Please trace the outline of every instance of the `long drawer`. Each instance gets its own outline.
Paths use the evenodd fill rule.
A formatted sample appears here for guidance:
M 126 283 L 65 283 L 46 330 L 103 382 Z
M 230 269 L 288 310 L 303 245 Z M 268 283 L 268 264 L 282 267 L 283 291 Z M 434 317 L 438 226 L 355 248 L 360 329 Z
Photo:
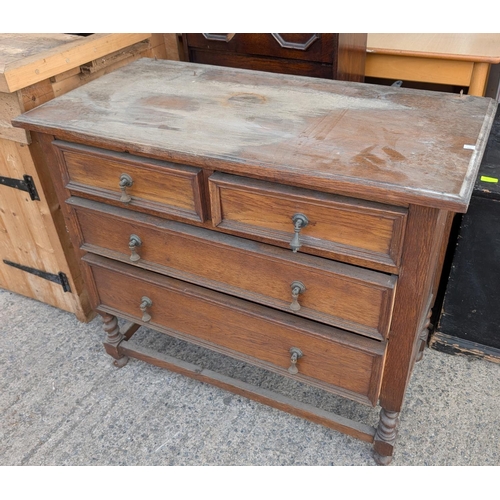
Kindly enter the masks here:
M 388 335 L 396 282 L 396 277 L 304 254 L 294 254 L 287 250 L 216 232 L 125 210 L 84 199 L 72 197 L 67 201 L 77 213 L 83 239 L 83 250 L 112 258 L 250 300 L 308 318 L 382 340 Z
M 214 226 L 234 233 L 290 248 L 294 251 L 306 252 L 341 260 L 384 271 L 398 272 L 407 213 L 407 208 L 396 207 L 339 196 L 216 172 L 209 179 L 212 219 Z
M 386 343 L 361 337 L 265 307 L 95 255 L 87 254 L 83 259 L 90 267 L 98 294 L 98 309 L 127 318 L 133 321 L 233 356 L 274 371 L 346 396 L 361 402 L 375 405 L 378 397 Z M 296 364 L 291 360 L 296 352 Z
M 203 222 L 206 218 L 206 204 L 203 193 L 203 173 L 201 169 L 158 160 L 142 158 L 126 153 L 119 153 L 92 147 L 59 141 L 53 141 L 65 166 L 66 187 L 70 192 L 136 210 L 150 211 L 157 214 L 188 221 Z

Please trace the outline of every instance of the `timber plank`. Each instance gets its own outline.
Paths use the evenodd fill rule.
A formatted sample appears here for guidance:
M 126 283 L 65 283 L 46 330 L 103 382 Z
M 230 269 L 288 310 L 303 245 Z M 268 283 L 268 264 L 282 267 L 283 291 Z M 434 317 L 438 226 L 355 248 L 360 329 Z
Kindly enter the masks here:
M 94 34 L 84 38 L 78 37 L 68 42 L 62 50 L 60 45 L 50 48 L 42 53 L 33 54 L 23 58 L 14 60 L 10 59 L 3 65 L 3 71 L 0 75 L 0 92 L 12 92 L 41 81 L 90 61 L 101 57 L 149 38 L 150 34 L 139 34 L 135 33 L 123 34 L 104 34 Z
M 1 227 L 0 238 L 1 260 L 5 259 L 26 266 L 52 273 L 64 272 L 67 276 L 73 291 L 75 286 L 63 252 L 59 236 L 54 225 L 43 187 L 34 164 L 29 147 L 12 141 L 0 139 L 0 175 L 20 179 L 25 174 L 32 176 L 41 201 L 32 201 L 27 192 L 21 191 L 5 186 L 1 186 L 0 207 Z M 7 265 L 1 262 L 2 272 L 0 276 L 3 280 L 0 284 L 3 288 L 43 301 L 64 310 L 74 312 L 79 319 L 83 319 L 84 315 L 76 298 L 72 293 L 65 293 L 61 286 Z
M 0 138 L 27 144 L 29 143 L 29 134 L 24 130 L 12 127 L 11 120 L 25 111 L 19 98 L 18 93 L 0 93 Z

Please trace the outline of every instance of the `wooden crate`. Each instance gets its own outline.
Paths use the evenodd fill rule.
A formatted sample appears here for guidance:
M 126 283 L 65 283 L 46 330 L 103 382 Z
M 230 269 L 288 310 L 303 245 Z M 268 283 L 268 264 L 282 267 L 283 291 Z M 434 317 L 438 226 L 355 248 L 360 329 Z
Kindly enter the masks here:
M 88 321 L 93 315 L 89 306 L 86 289 L 80 273 L 48 171 L 42 161 L 34 161 L 42 156 L 40 146 L 31 140 L 30 134 L 21 129 L 12 127 L 11 120 L 20 114 L 86 83 L 142 57 L 166 58 L 171 36 L 161 34 L 133 34 L 93 34 L 86 37 L 64 34 L 0 34 L 0 287 L 41 301 L 74 314 L 80 321 Z M 37 195 L 32 198 L 26 187 L 32 183 L 35 187 Z

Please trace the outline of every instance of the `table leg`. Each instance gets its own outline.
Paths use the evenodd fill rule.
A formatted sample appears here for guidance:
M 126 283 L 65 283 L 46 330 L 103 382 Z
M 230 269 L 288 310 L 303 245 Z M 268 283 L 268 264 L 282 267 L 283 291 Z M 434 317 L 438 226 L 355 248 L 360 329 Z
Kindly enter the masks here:
M 479 96 L 483 96 L 485 95 L 488 78 L 490 70 L 490 63 L 480 62 L 474 63 L 468 94 L 470 95 Z
M 397 434 L 397 428 L 399 421 L 399 412 L 388 411 L 382 408 L 380 412 L 380 418 L 374 440 L 374 458 L 378 465 L 388 465 L 392 460 L 394 445 Z
M 117 319 L 114 315 L 98 311 L 102 318 L 104 323 L 103 327 L 107 335 L 106 341 L 104 342 L 104 346 L 107 353 L 115 359 L 114 364 L 115 366 L 120 368 L 126 365 L 129 358 L 120 353 L 118 349 L 119 344 L 123 341 L 125 337 L 120 331 Z

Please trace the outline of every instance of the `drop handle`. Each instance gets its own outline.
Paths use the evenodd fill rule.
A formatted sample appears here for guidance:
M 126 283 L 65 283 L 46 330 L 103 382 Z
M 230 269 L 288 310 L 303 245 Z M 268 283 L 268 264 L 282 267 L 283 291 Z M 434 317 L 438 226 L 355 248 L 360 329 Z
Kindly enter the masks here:
M 120 199 L 121 202 L 125 203 L 129 203 L 132 199 L 132 198 L 127 192 L 127 188 L 131 187 L 133 184 L 133 180 L 130 175 L 123 173 L 125 174 L 121 174 L 120 179 L 119 186 L 122 193 Z
M 303 353 L 302 352 L 299 348 L 293 347 L 289 350 L 291 356 L 290 357 L 290 361 L 291 365 L 288 369 L 288 373 L 296 375 L 299 371 L 297 365 L 298 360 L 302 357 L 303 357 Z
M 140 237 L 134 234 L 131 234 L 129 240 L 129 249 L 131 253 L 130 257 L 130 261 L 135 262 L 139 261 L 141 257 L 140 256 L 137 252 L 137 247 L 140 247 L 142 244 Z
M 308 217 L 301 213 L 297 213 L 292 216 L 292 221 L 294 225 L 294 235 L 291 242 L 290 241 L 290 246 L 294 253 L 300 249 L 301 245 L 299 237 L 299 234 L 302 228 L 306 227 L 309 223 Z
M 144 322 L 149 322 L 152 318 L 150 314 L 149 314 L 147 310 L 152 307 L 153 304 L 151 299 L 146 296 L 141 297 L 140 309 L 143 313 L 142 320 Z
M 299 304 L 298 299 L 299 295 L 305 292 L 306 291 L 306 287 L 305 286 L 302 282 L 298 281 L 293 281 L 291 284 L 292 301 L 289 306 L 290 310 L 294 311 L 295 312 L 299 311 L 301 309 L 301 305 Z

